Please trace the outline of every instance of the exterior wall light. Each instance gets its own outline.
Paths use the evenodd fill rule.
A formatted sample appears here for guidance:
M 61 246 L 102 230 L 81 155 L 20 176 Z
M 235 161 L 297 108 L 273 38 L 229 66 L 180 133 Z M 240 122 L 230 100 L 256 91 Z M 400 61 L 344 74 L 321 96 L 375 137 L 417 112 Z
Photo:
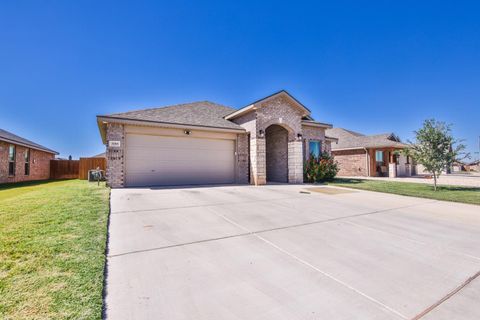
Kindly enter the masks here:
M 265 130 L 259 130 L 259 132 L 258 136 L 261 138 L 263 138 L 265 134 L 264 131 Z
M 298 140 L 302 140 L 303 136 L 301 133 L 298 133 L 297 136 Z
M 184 134 L 189 135 L 191 134 L 191 131 L 189 130 L 184 130 Z

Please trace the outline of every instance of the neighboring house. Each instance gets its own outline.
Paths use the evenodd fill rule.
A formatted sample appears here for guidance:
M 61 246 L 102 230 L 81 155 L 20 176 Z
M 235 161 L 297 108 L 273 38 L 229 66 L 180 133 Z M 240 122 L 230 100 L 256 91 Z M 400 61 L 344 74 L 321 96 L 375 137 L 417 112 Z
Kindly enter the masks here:
M 460 161 L 456 161 L 452 164 L 451 168 L 451 172 L 457 172 L 466 171 L 466 164 Z
M 106 174 L 109 185 L 113 187 L 168 185 L 248 183 L 259 185 L 269 182 L 303 183 L 303 163 L 306 156 L 311 152 L 318 154 L 322 151 L 329 151 L 332 139 L 325 137 L 325 129 L 333 127 L 331 125 L 315 121 L 310 117 L 310 110 L 288 93 L 282 90 L 238 110 L 218 104 L 206 101 L 106 115 L 96 116 L 103 143 L 106 144 L 107 166 Z
M 55 158 L 58 153 L 43 146 L 4 130 L 0 128 L 0 183 L 7 183 L 24 181 L 49 179 L 50 175 L 50 160 Z
M 98 154 L 91 157 L 92 158 L 106 158 L 106 153 L 104 152 L 99 154 Z
M 473 171 L 480 172 L 480 160 L 476 160 L 478 161 L 474 161 L 465 166 L 467 171 Z
M 391 133 L 372 135 L 367 135 L 341 128 L 333 128 L 326 131 L 327 135 L 338 139 L 338 143 L 332 144 L 332 154 L 339 165 L 340 170 L 338 176 L 376 176 L 387 177 L 408 176 L 412 175 L 412 166 L 410 157 L 406 157 L 400 151 L 406 147 L 395 134 Z

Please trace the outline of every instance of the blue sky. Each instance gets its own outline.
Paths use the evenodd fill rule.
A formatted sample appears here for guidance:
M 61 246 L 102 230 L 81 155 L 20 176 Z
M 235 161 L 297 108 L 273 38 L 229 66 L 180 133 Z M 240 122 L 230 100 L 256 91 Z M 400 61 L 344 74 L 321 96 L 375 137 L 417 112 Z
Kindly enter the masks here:
M 237 108 L 280 89 L 286 89 L 309 108 L 317 120 L 369 134 L 394 131 L 404 140 L 409 139 L 424 119 L 433 117 L 453 124 L 455 137 L 464 138 L 470 152 L 478 151 L 480 126 L 480 4 L 466 1 L 317 1 L 308 2 L 256 1 L 27 1 L 0 0 L 0 127 L 59 151 L 62 156 L 89 156 L 104 151 L 94 115 L 200 100 L 209 100 Z

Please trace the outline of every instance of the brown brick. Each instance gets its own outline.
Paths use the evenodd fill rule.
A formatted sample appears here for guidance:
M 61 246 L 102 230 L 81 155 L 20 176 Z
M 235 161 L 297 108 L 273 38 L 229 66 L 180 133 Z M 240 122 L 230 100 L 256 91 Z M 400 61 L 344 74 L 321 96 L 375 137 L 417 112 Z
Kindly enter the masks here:
M 25 153 L 28 148 L 20 145 L 16 145 L 16 168 L 14 176 L 8 176 L 8 155 L 10 143 L 0 141 L 0 183 L 8 183 L 25 181 L 42 180 L 50 179 L 50 160 L 54 159 L 55 155 L 50 153 L 34 149 L 30 149 L 30 174 L 25 176 Z
M 338 163 L 339 169 L 338 176 L 367 176 L 366 152 L 361 149 L 352 150 L 332 151 L 334 158 Z

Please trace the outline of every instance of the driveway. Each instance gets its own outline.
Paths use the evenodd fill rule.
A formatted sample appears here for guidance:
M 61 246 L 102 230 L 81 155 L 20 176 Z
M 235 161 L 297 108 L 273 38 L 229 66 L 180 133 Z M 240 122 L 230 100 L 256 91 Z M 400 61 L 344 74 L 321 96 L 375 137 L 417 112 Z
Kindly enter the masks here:
M 108 319 L 197 319 L 201 320 L 254 319 L 449 319 L 480 319 L 480 276 L 480 207 L 363 191 L 341 191 L 346 189 L 292 185 L 271 185 L 262 187 L 236 186 L 165 189 L 112 189 L 107 281 L 106 314 Z

